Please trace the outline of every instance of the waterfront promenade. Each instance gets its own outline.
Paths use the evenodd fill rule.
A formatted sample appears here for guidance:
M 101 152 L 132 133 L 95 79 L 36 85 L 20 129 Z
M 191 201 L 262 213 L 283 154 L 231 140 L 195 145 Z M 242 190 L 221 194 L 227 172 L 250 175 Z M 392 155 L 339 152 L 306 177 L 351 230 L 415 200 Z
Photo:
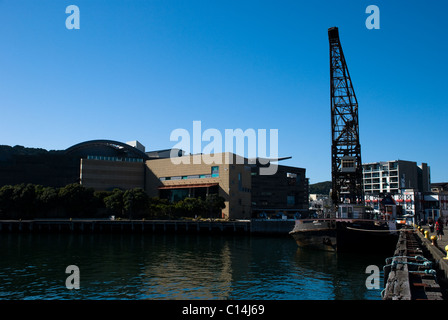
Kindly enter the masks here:
M 445 273 L 445 278 L 448 279 L 448 259 L 443 259 L 448 257 L 448 254 L 445 248 L 448 246 L 448 235 L 442 236 L 442 240 L 438 240 L 433 245 L 433 241 L 431 241 L 431 237 L 433 236 L 437 237 L 435 229 L 432 233 L 428 226 L 423 226 L 423 232 L 417 232 L 422 240 L 422 242 L 428 249 L 441 270 Z M 427 238 L 425 236 L 425 231 L 428 231 Z

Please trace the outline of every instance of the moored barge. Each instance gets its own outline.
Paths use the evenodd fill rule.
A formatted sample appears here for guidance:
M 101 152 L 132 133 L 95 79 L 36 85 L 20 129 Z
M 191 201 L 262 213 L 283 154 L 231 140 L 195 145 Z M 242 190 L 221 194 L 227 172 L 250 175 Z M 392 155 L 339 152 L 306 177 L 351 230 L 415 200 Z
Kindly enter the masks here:
M 364 206 L 344 204 L 339 206 L 338 211 L 335 218 L 325 219 L 300 219 L 296 220 L 295 227 L 290 233 L 296 241 L 299 247 L 329 251 L 346 251 L 367 250 L 371 251 L 382 250 L 386 247 L 393 248 L 396 244 L 398 238 L 397 225 L 392 216 L 387 216 L 383 219 L 379 219 L 366 211 Z

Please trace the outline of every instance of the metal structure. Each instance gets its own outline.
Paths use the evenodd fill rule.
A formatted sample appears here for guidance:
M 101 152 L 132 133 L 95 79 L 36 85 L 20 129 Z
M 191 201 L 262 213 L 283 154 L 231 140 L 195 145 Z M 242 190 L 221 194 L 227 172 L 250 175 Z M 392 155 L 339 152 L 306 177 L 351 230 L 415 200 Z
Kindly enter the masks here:
M 328 28 L 328 33 L 330 48 L 330 74 L 331 96 L 331 120 L 332 142 L 332 196 L 333 202 L 336 206 L 341 203 L 363 203 L 362 169 L 360 141 L 359 136 L 358 104 L 339 38 L 339 33 L 337 27 Z

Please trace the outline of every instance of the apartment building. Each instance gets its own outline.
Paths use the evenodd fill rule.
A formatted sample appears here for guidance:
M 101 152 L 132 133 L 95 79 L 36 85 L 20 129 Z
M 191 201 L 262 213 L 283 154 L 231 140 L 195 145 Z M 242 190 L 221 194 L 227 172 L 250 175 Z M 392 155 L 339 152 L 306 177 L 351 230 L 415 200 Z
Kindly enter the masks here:
M 401 160 L 395 160 L 393 161 L 367 163 L 363 164 L 363 182 L 364 192 L 366 195 L 386 193 L 395 194 L 399 194 L 401 189 L 413 189 L 420 192 L 430 192 L 430 168 L 425 162 L 418 166 L 416 162 Z

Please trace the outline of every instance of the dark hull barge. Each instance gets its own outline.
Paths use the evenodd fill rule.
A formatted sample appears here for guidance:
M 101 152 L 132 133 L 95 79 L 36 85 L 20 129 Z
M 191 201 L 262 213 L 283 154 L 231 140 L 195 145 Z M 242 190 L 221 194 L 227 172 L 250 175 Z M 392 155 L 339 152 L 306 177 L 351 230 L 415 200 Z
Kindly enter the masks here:
M 357 208 L 353 204 L 349 210 L 347 205 L 344 210 L 342 207 L 336 218 L 326 219 L 302 219 L 296 220 L 295 227 L 290 233 L 293 236 L 299 247 L 329 251 L 355 251 L 359 250 L 378 251 L 384 251 L 385 248 L 394 248 L 398 239 L 397 225 L 392 217 L 384 219 L 370 219 L 365 213 L 361 211 L 361 207 Z

